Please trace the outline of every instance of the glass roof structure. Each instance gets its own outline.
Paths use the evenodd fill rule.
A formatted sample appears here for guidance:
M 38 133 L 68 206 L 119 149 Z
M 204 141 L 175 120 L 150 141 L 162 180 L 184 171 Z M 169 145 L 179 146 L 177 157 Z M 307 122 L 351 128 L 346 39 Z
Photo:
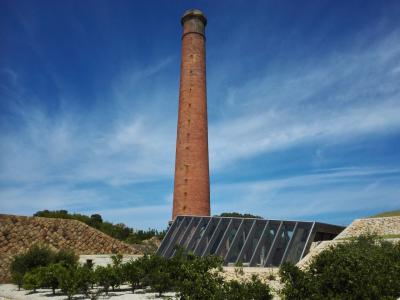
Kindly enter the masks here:
M 178 216 L 171 225 L 156 253 L 167 258 L 173 257 L 178 246 L 199 256 L 216 255 L 222 257 L 225 265 L 234 265 L 241 262 L 243 266 L 260 267 L 278 267 L 285 262 L 298 263 L 308 252 L 312 242 L 327 240 L 331 240 L 342 231 L 345 227 L 316 222 L 272 220 L 250 218 L 195 216 Z

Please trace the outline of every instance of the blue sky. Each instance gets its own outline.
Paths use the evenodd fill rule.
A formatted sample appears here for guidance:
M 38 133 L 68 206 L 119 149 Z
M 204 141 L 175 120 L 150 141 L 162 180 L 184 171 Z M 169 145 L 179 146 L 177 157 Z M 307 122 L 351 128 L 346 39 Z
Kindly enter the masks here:
M 43 209 L 63 209 L 86 214 L 101 213 L 104 219 L 125 223 L 136 228 L 164 228 L 171 217 L 180 62 L 180 17 L 185 10 L 195 7 L 204 11 L 208 18 L 207 35 L 207 71 L 212 214 L 230 211 L 254 213 L 268 218 L 312 220 L 346 224 L 355 218 L 400 207 L 400 18 L 400 3 L 396 1 L 63 1 L 18 1 L 4 0 L 0 5 L 0 212 L 28 215 Z

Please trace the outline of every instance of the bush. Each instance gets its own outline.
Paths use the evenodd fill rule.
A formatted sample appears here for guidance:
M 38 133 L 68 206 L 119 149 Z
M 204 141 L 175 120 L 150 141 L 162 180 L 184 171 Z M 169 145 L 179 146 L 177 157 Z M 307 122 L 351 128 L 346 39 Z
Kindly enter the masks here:
M 41 267 L 40 266 L 38 275 L 39 277 L 39 283 L 40 287 L 45 288 L 51 288 L 52 290 L 53 295 L 55 294 L 55 290 L 60 287 L 59 286 L 59 277 L 61 272 L 63 272 L 63 266 L 60 264 L 51 264 L 45 267 Z
M 23 278 L 23 285 L 24 289 L 31 290 L 36 293 L 36 289 L 40 287 L 40 276 L 39 272 L 41 272 L 41 270 L 42 269 L 38 268 L 26 273 Z
M 397 299 L 400 295 L 400 254 L 400 243 L 394 244 L 380 240 L 376 236 L 362 236 L 356 239 L 339 244 L 335 247 L 324 251 L 313 260 L 308 270 L 302 271 L 298 268 L 287 264 L 281 267 L 280 273 L 285 286 L 282 292 L 286 299 Z
M 75 255 L 73 251 L 67 249 L 63 249 L 57 252 L 54 251 L 45 246 L 33 245 L 27 252 L 23 254 L 18 255 L 14 257 L 10 267 L 10 270 L 12 277 L 13 282 L 20 288 L 24 282 L 24 276 L 29 272 L 41 267 L 45 267 L 54 264 L 58 263 L 65 267 L 73 265 L 77 265 L 78 260 L 78 256 Z M 33 280 L 30 276 L 28 276 L 29 280 Z M 48 279 L 42 279 L 46 281 Z
M 272 299 L 270 288 L 266 284 L 262 283 L 260 279 L 257 276 L 253 276 L 250 281 L 240 282 L 234 280 L 229 282 L 224 282 L 224 287 L 225 299 L 238 300 L 246 299 L 253 300 L 268 300 Z
M 145 274 L 143 268 L 141 264 L 141 259 L 136 259 L 138 260 L 132 260 L 124 264 L 122 268 L 123 276 L 126 282 L 128 282 L 131 286 L 132 293 L 139 287 L 141 282 L 145 276 Z

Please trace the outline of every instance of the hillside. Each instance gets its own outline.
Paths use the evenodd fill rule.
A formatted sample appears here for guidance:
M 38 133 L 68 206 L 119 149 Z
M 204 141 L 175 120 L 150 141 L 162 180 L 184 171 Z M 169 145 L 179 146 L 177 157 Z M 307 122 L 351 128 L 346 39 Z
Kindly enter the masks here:
M 380 213 L 369 217 L 369 218 L 373 218 L 388 217 L 400 216 L 400 210 L 392 210 L 394 211 L 389 211 Z
M 128 254 L 142 254 L 142 245 L 130 245 L 113 238 L 77 220 L 61 219 L 37 217 L 31 217 L 8 215 L 0 214 L 0 282 L 4 282 L 10 279 L 8 269 L 14 255 L 27 251 L 32 245 L 37 244 L 46 245 L 53 249 L 58 249 L 68 248 L 73 250 L 77 254 L 111 254 L 115 253 Z

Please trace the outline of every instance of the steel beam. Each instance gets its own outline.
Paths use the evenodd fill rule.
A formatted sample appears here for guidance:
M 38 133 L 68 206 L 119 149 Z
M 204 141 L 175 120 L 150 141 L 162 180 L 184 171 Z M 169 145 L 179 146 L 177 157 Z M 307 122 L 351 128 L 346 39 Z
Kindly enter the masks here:
M 285 250 L 281 260 L 280 265 L 284 262 L 285 262 L 285 260 L 290 248 L 291 247 L 296 235 L 298 227 L 298 222 L 296 222 L 294 227 L 292 235 L 285 248 Z
M 250 266 L 254 266 L 256 264 L 256 260 L 258 255 L 261 250 L 262 245 L 266 237 L 266 233 L 267 233 L 269 227 L 270 221 L 267 221 L 262 232 L 260 236 L 260 238 L 257 244 L 254 252 L 251 259 L 249 264 Z
M 237 263 L 241 262 L 242 259 L 245 253 L 245 252 L 251 243 L 252 240 L 255 233 L 255 231 L 257 220 L 254 220 L 252 225 L 249 231 L 248 236 L 247 236 L 243 246 L 239 253 L 239 254 L 235 263 Z
M 188 242 L 187 247 L 186 246 L 187 251 L 192 251 L 193 248 L 195 248 L 197 239 L 197 237 L 202 227 L 207 220 L 208 220 L 208 222 L 206 226 L 207 228 L 208 224 L 213 220 L 210 218 L 202 217 L 199 222 L 192 236 Z
M 263 265 L 264 267 L 269 265 L 269 264 L 272 259 L 274 253 L 278 245 L 279 241 L 281 237 L 280 237 L 283 231 L 284 226 L 284 222 L 282 221 L 281 221 L 277 231 L 270 248 L 266 257 L 265 262 Z
M 237 230 L 229 248 L 229 249 L 226 254 L 224 258 L 224 263 L 225 265 L 228 261 L 229 256 L 233 251 L 234 248 L 236 244 L 239 240 L 241 234 L 242 234 L 244 227 L 245 219 L 242 219 L 242 220 Z

